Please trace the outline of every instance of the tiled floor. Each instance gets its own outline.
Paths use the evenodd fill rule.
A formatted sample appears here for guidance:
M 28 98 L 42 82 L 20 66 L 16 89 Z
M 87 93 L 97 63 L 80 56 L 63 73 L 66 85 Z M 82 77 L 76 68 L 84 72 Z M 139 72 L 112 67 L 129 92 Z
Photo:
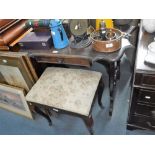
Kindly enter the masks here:
M 132 135 L 142 134 L 140 135 L 149 134 L 155 134 L 155 132 L 149 131 L 143 131 L 139 130 L 129 131 L 126 130 L 126 126 L 128 111 L 129 104 L 128 101 L 130 93 L 130 89 L 129 85 L 130 79 L 130 73 L 129 64 L 125 57 L 123 57 L 121 65 L 121 69 L 122 75 L 120 80 L 118 84 L 118 88 L 115 101 L 113 114 L 110 118 L 108 114 L 109 106 L 109 99 L 108 80 L 108 76 L 106 72 L 105 73 L 105 68 L 100 65 L 101 64 L 96 63 L 92 68 L 94 70 L 96 69 L 104 74 L 105 90 L 102 99 L 105 107 L 104 111 L 100 109 L 97 103 L 95 105 L 93 109 L 94 126 L 95 134 L 99 135 L 103 134 L 104 135 L 123 135 L 127 134 Z M 48 124 L 45 119 L 37 115 L 36 116 L 35 120 L 30 120 L 7 111 L 0 109 L 0 134 L 16 134 L 14 135 L 21 134 L 25 134 L 34 135 L 38 134 L 45 135 L 49 134 L 58 135 L 82 135 L 89 134 L 89 133 L 82 120 L 79 118 L 67 115 L 61 114 L 53 118 L 52 119 L 53 123 L 53 127 L 49 127 Z

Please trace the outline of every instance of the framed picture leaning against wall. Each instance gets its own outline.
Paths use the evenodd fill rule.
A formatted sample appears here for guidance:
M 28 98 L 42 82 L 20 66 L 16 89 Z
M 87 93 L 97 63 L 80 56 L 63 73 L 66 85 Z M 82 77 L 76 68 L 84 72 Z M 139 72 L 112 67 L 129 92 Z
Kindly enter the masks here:
M 11 86 L 3 84 L 0 83 L 0 108 L 3 108 L 4 109 L 15 113 L 26 117 L 32 119 L 33 119 L 33 117 L 29 107 L 29 105 L 26 100 L 25 97 L 25 93 L 24 89 Z

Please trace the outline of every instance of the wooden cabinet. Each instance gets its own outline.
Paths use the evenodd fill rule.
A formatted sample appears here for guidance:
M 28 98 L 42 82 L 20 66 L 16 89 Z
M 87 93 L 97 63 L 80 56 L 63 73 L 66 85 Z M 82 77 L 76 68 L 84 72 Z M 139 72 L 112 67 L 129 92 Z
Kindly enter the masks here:
M 150 66 L 147 64 L 145 64 L 145 57 L 147 53 L 147 48 L 148 44 L 152 42 L 154 37 L 153 35 L 146 32 L 144 30 L 141 25 L 139 34 L 139 38 L 137 52 L 136 61 L 135 65 L 133 82 L 132 87 L 132 91 L 131 95 L 129 113 L 128 118 L 127 129 L 146 129 L 155 130 L 155 66 Z

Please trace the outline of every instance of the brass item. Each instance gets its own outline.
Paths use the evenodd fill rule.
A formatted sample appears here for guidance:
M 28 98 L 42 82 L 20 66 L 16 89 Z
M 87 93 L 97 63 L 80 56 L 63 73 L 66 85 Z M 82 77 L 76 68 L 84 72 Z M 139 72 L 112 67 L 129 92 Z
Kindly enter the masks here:
M 122 37 L 123 37 L 125 33 L 121 32 L 120 30 L 111 28 L 107 28 L 106 31 L 106 40 L 102 40 L 101 36 L 100 38 L 100 34 L 99 30 L 93 32 L 90 36 L 92 40 L 92 47 L 95 51 L 100 52 L 112 52 L 116 51 L 120 49 L 122 44 Z
M 117 39 L 116 38 L 116 33 L 111 31 L 107 31 L 109 32 L 106 32 L 105 36 L 107 40 Z

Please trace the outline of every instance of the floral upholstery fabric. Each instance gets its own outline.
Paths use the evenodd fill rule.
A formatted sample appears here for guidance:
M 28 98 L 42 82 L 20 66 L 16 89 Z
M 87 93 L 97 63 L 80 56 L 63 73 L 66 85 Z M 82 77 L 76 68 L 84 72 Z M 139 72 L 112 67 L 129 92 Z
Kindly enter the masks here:
M 83 115 L 88 116 L 90 111 L 93 100 L 99 83 L 100 79 L 102 75 L 98 72 L 85 70 L 81 69 L 72 69 L 64 68 L 52 67 L 48 67 L 37 82 L 32 88 L 29 92 L 26 97 L 27 101 L 41 104 L 50 106 L 54 108 L 62 109 L 63 110 L 72 112 Z

